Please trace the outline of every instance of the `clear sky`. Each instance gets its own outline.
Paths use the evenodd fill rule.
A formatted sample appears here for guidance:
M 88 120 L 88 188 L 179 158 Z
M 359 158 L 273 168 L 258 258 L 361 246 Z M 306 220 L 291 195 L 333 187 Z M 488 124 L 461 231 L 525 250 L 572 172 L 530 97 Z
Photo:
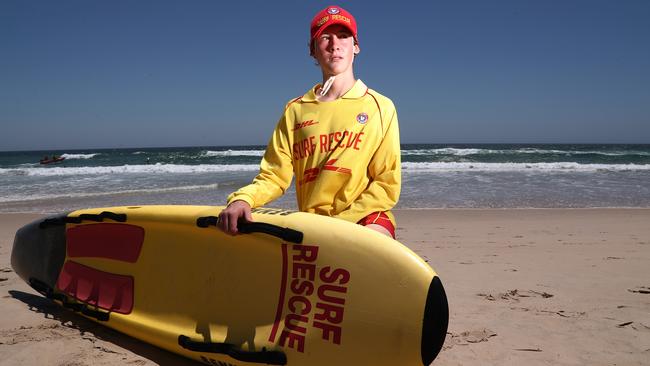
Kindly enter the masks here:
M 308 54 L 309 23 L 314 14 L 333 1 L 223 1 L 27 0 L 4 0 L 0 4 L 0 150 L 265 144 L 288 99 L 301 95 L 318 81 L 321 73 Z M 359 24 L 361 54 L 355 62 L 355 74 L 369 86 L 392 99 L 397 106 L 403 143 L 538 143 L 650 143 L 650 0 L 579 0 L 369 1 L 338 2 L 355 16 Z

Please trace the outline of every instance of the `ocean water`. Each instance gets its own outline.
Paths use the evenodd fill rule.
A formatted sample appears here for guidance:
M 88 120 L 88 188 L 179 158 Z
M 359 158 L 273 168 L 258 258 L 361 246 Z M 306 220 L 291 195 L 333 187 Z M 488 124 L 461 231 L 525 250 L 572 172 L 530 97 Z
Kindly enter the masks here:
M 569 145 L 473 144 L 469 145 L 405 144 L 402 148 L 402 192 L 398 208 L 455 208 L 650 207 L 650 145 Z M 223 205 L 228 194 L 251 181 L 256 174 L 264 151 L 264 146 L 231 146 L 227 147 L 202 147 L 0 152 L 0 212 L 30 212 L 49 213 L 91 207 L 122 205 L 171 204 Z M 268 206 L 296 208 L 294 186 L 284 196 Z M 65 157 L 63 162 L 47 165 L 38 164 L 42 157 L 53 154 Z

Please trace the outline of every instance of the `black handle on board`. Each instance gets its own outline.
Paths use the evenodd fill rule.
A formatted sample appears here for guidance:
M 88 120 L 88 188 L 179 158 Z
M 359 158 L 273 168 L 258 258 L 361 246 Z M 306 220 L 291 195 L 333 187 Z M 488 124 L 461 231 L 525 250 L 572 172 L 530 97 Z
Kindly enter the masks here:
M 125 214 L 114 213 L 109 211 L 104 211 L 99 214 L 82 214 L 78 216 L 74 217 L 65 216 L 61 217 L 51 218 L 43 220 L 38 226 L 42 229 L 51 225 L 64 225 L 67 223 L 80 223 L 85 220 L 90 221 L 98 222 L 102 222 L 105 218 L 110 219 L 117 222 L 126 222 L 128 216 Z
M 303 233 L 299 231 L 288 228 L 284 228 L 279 226 L 267 223 L 258 222 L 245 223 L 241 222 L 237 224 L 239 232 L 244 233 L 252 233 L 256 232 L 263 233 L 277 237 L 287 242 L 301 244 L 303 240 Z M 219 218 L 215 216 L 198 217 L 196 224 L 198 227 L 205 228 L 209 226 L 216 226 Z
M 200 342 L 191 340 L 189 337 L 183 335 L 179 335 L 178 340 L 178 344 L 183 348 L 192 351 L 199 352 L 225 354 L 237 360 L 245 362 L 260 363 L 275 365 L 286 365 L 287 363 L 286 355 L 280 351 L 267 351 L 264 347 L 262 351 L 245 351 L 238 348 L 234 345 L 226 343 Z

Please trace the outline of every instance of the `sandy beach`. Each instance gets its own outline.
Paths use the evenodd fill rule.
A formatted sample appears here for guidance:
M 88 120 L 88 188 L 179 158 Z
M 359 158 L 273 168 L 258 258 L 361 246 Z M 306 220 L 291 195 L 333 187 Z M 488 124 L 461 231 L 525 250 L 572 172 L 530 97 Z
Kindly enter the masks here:
M 647 365 L 650 358 L 650 209 L 607 209 L 453 209 L 397 210 L 398 239 L 425 259 L 438 272 L 446 288 L 450 309 L 450 323 L 446 343 L 433 365 Z M 19 227 L 41 216 L 33 214 L 0 214 L 0 365 L 192 365 L 196 363 L 118 333 L 65 310 L 39 295 L 14 274 L 9 263 L 14 233 Z

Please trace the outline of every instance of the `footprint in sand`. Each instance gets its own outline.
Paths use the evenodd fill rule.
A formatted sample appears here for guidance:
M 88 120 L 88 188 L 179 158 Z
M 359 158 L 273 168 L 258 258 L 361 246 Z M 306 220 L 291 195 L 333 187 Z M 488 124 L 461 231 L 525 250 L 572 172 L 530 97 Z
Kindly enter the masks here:
M 515 289 L 505 292 L 507 293 L 500 293 L 496 295 L 480 293 L 476 295 L 483 297 L 487 300 L 491 301 L 502 300 L 519 302 L 521 298 L 538 297 L 545 298 L 549 298 L 555 296 L 546 292 L 541 292 L 530 290 L 521 290 Z
M 650 331 L 650 326 L 647 325 L 641 322 L 627 321 L 629 322 L 625 322 L 615 325 L 619 328 L 624 328 L 628 327 L 638 331 Z
M 496 295 L 480 293 L 476 296 L 480 296 L 490 301 L 505 301 L 511 303 L 519 303 L 522 298 L 538 298 L 547 299 L 555 296 L 554 295 L 546 292 L 542 292 L 531 290 L 522 290 L 514 289 L 516 290 L 511 290 L 505 293 L 500 293 Z M 582 312 L 559 310 L 550 310 L 526 307 L 516 306 L 511 305 L 510 309 L 525 312 L 530 312 L 535 314 L 554 315 L 566 318 L 576 318 L 584 316 L 587 312 Z
M 1 270 L 0 268 L 0 273 L 7 273 L 14 272 L 9 268 L 2 268 Z M 6 277 L 0 277 L 0 282 L 3 282 L 8 280 L 8 278 Z
M 646 294 L 650 294 L 650 287 L 642 286 L 637 286 L 637 287 L 632 289 L 628 289 L 629 292 L 635 293 Z
M 45 340 L 66 338 L 67 337 L 77 336 L 79 332 L 57 324 L 48 324 L 34 327 L 28 326 L 22 326 L 18 328 L 0 331 L 0 344 L 12 345 L 27 342 L 40 342 Z
M 553 310 L 534 310 L 536 313 L 553 315 L 557 315 L 561 317 L 568 318 L 577 318 L 586 315 L 586 312 L 582 312 L 568 311 L 561 310 L 557 311 Z M 528 311 L 528 309 L 525 310 Z
M 448 332 L 446 340 L 443 346 L 443 350 L 449 349 L 456 345 L 468 345 L 474 343 L 486 342 L 491 337 L 497 336 L 498 333 L 486 328 L 476 330 L 466 331 L 457 334 L 457 333 Z

